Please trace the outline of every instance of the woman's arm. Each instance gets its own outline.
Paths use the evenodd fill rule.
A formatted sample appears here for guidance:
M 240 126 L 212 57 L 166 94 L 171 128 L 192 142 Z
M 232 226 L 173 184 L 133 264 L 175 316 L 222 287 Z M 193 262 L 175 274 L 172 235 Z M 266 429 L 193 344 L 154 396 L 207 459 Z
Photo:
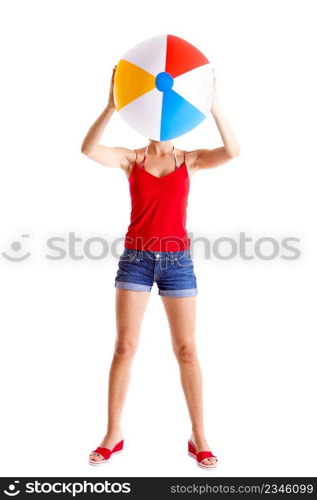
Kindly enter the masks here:
M 216 86 L 216 80 L 214 75 L 213 82 L 213 102 L 210 111 L 214 118 L 224 144 L 224 146 L 212 149 L 199 149 L 188 152 L 187 155 L 189 158 L 189 164 L 193 170 L 196 170 L 215 167 L 220 165 L 232 159 L 240 154 L 240 148 L 233 130 L 223 115 L 219 107 Z
M 81 146 L 81 152 L 93 160 L 104 165 L 123 168 L 127 168 L 133 161 L 135 157 L 135 152 L 130 149 L 122 147 L 109 147 L 99 144 L 99 142 L 106 126 L 115 111 L 115 107 L 113 95 L 113 88 L 114 76 L 116 67 L 114 67 L 112 75 L 108 103 L 104 110 L 90 128 Z

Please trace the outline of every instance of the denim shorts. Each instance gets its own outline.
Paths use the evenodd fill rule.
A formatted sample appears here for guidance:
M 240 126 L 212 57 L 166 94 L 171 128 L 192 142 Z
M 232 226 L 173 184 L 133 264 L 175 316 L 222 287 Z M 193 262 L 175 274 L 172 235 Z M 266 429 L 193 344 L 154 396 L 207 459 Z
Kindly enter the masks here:
M 120 256 L 114 286 L 120 288 L 137 291 L 145 291 L 150 292 L 155 281 L 158 287 L 158 294 L 173 297 L 182 297 L 193 296 L 198 293 L 196 277 L 193 262 L 189 249 L 178 251 L 163 252 L 159 251 L 140 250 L 125 248 L 123 252 Z

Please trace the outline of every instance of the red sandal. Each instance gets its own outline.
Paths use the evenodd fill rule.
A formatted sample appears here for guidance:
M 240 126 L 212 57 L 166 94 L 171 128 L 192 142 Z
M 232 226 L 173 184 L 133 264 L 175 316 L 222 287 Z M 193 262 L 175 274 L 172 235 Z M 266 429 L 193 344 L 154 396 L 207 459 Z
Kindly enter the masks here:
M 92 465 L 100 465 L 105 463 L 108 462 L 111 456 L 122 451 L 123 449 L 124 440 L 122 440 L 116 444 L 112 449 L 102 447 L 98 447 L 90 453 L 96 453 L 100 454 L 103 458 L 102 460 L 93 460 L 89 458 L 89 463 Z
M 210 451 L 202 451 L 197 453 L 197 451 L 196 447 L 193 442 L 189 439 L 188 442 L 188 455 L 195 459 L 198 466 L 205 469 L 212 469 L 216 467 L 218 463 L 212 464 L 206 464 L 202 463 L 203 460 L 207 458 L 216 458 L 218 462 L 217 457 Z

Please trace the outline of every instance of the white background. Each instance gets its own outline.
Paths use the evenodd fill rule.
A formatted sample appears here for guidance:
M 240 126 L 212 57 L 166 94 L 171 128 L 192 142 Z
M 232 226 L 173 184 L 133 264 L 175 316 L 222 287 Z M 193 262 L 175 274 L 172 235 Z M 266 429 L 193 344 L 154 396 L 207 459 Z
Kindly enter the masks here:
M 15 256 L 30 251 L 32 256 L 22 262 L 12 262 L 0 255 L 1 291 L 1 475 L 48 476 L 301 476 L 316 475 L 316 410 L 315 406 L 316 362 L 316 176 L 315 21 L 313 1 L 214 1 L 132 2 L 31 0 L 1 3 L 0 22 L 1 50 L 1 252 Z M 163 307 L 155 284 L 142 327 L 141 342 L 135 361 L 123 419 L 125 451 L 102 468 L 88 466 L 88 453 L 99 444 L 106 430 L 107 378 L 115 340 L 114 287 L 117 259 L 112 252 L 101 260 L 48 260 L 46 240 L 55 235 L 66 239 L 71 231 L 83 240 L 76 249 L 81 255 L 84 241 L 93 236 L 104 237 L 110 245 L 120 238 L 119 254 L 131 211 L 127 179 L 121 170 L 96 164 L 79 153 L 82 141 L 91 124 L 106 106 L 112 69 L 126 51 L 148 37 L 168 33 L 183 37 L 201 50 L 212 62 L 216 70 L 220 107 L 237 135 L 242 155 L 220 168 L 199 173 L 193 179 L 188 208 L 188 231 L 212 241 L 224 235 L 236 239 L 242 231 L 254 240 L 264 236 L 300 238 L 301 258 L 245 261 L 238 256 L 232 260 L 206 259 L 201 245 L 194 246 L 193 255 L 199 290 L 197 298 L 197 343 L 203 373 L 206 437 L 221 462 L 215 471 L 202 471 L 186 453 L 191 428 Z M 173 141 L 178 149 L 213 148 L 223 144 L 211 114 L 197 129 Z M 101 140 L 105 145 L 137 148 L 149 141 L 130 128 L 115 113 Z M 20 253 L 9 248 L 14 240 L 23 243 Z

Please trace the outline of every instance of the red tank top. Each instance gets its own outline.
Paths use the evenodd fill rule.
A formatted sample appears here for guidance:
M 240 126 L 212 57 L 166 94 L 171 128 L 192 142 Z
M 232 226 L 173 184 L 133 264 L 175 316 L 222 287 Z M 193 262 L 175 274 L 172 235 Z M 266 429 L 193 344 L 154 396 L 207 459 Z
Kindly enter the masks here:
M 174 152 L 175 162 L 175 170 L 165 176 L 157 177 L 145 170 L 144 165 L 146 154 L 141 167 L 135 161 L 128 179 L 131 198 L 131 208 L 130 223 L 125 238 L 124 247 L 132 249 L 158 251 L 180 251 L 190 248 L 190 240 L 187 235 L 186 222 L 186 213 L 190 184 L 190 180 L 185 161 L 179 166 L 176 165 L 176 157 Z

